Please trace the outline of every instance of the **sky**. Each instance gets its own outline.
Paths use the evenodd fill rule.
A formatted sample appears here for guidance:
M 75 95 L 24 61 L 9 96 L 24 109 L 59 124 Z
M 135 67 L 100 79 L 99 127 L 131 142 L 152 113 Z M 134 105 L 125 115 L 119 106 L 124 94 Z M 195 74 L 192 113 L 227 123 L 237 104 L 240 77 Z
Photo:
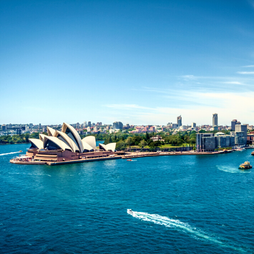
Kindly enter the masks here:
M 1 91 L 0 108 L 0 124 L 14 123 L 55 124 L 90 121 L 111 124 L 115 121 L 132 124 L 166 124 L 170 122 L 176 123 L 177 116 L 182 115 L 184 126 L 195 121 L 197 125 L 212 124 L 212 113 L 218 113 L 219 124 L 230 125 L 231 119 L 237 119 L 243 123 L 254 124 L 254 0 L 180 0 L 153 0 L 103 1 L 76 0 L 20 1 L 0 0 L 0 87 Z

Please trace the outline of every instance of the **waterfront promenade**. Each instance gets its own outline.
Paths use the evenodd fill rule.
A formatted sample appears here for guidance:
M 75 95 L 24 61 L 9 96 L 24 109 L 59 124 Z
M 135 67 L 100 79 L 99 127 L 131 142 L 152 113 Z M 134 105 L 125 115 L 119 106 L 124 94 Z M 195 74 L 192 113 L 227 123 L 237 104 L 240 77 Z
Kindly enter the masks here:
M 197 152 L 193 150 L 189 151 L 184 151 L 164 152 L 159 152 L 161 151 L 155 152 L 127 152 L 121 151 L 123 152 L 117 152 L 109 156 L 90 158 L 82 157 L 78 159 L 59 161 L 46 161 L 34 160 L 30 157 L 27 158 L 24 156 L 13 158 L 9 162 L 15 164 L 28 165 L 47 165 L 51 166 L 77 163 L 81 163 L 97 161 L 113 160 L 120 159 L 128 159 L 139 158 L 148 157 L 169 156 L 173 156 L 194 155 L 198 156 L 207 155 L 216 155 L 228 153 L 230 152 L 226 150 L 222 151 L 208 152 Z M 232 150 L 231 149 L 230 153 L 235 151 Z

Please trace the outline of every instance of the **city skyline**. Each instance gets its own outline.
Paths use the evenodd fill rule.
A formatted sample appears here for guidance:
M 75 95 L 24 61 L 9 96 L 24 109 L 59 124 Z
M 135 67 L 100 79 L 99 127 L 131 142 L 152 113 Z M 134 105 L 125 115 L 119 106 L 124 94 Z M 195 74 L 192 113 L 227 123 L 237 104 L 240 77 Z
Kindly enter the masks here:
M 0 80 L 2 96 L 0 103 L 2 110 L 0 124 L 13 123 L 26 123 L 57 124 L 64 121 L 83 123 L 85 118 L 95 122 L 113 123 L 115 121 L 132 124 L 165 124 L 169 122 L 175 122 L 176 116 L 183 116 L 183 125 L 194 122 L 198 125 L 211 124 L 211 115 L 217 111 L 220 125 L 230 125 L 232 119 L 241 119 L 242 123 L 254 124 L 253 100 L 254 96 L 254 63 L 253 38 L 254 6 L 253 1 L 186 1 L 139 1 L 134 2 L 66 1 L 1 1 L 0 6 L 0 51 L 1 55 L 0 68 Z
M 198 124 L 194 122 L 190 123 L 186 123 L 182 124 L 182 116 L 177 116 L 176 122 L 171 122 L 160 124 L 150 124 L 152 123 L 146 124 L 130 124 L 133 126 L 143 126 L 147 125 L 162 126 L 166 126 L 170 124 L 168 123 L 175 125 L 179 127 L 184 126 L 192 126 L 193 124 L 199 126 L 199 127 L 204 126 L 212 126 L 210 127 L 219 126 L 231 126 L 232 128 L 232 122 L 236 122 L 238 121 L 236 119 L 232 119 L 229 124 L 218 124 L 218 115 L 219 114 L 216 113 L 212 114 L 212 116 L 211 123 L 204 123 Z M 112 123 L 104 123 L 96 121 L 90 121 L 84 120 L 86 121 L 72 123 L 73 125 L 77 125 L 76 124 L 89 127 L 94 126 L 100 126 L 109 125 L 114 126 L 114 124 L 118 124 L 119 123 L 122 125 L 129 125 L 129 123 L 123 123 L 120 121 L 115 121 Z M 58 123 L 43 124 L 41 123 L 30 123 L 32 122 L 26 123 L 17 123 L 13 122 L 15 123 L 0 123 L 0 128 L 1 126 L 10 125 L 19 125 L 26 126 L 30 125 L 37 126 L 58 125 L 62 125 Z M 244 124 L 253 126 L 251 125 L 253 124 L 248 123 L 244 123 Z M 239 123 L 241 124 L 241 122 L 237 122 Z M 217 124 L 214 123 L 216 122 Z

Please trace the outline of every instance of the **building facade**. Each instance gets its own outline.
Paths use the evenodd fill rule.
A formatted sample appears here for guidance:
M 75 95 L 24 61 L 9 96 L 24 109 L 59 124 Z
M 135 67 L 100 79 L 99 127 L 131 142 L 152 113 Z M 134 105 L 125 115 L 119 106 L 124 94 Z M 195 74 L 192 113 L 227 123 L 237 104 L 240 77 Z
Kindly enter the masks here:
M 213 133 L 197 133 L 196 136 L 196 150 L 199 152 L 213 152 L 215 149 L 220 148 L 232 147 L 235 146 L 235 137 L 232 135 L 224 135 L 223 133 L 218 135 L 214 135 Z
M 214 126 L 218 126 L 218 114 L 216 113 L 215 112 L 212 116 L 212 125 Z
M 177 123 L 178 127 L 182 126 L 182 119 L 181 115 L 177 117 Z
M 122 122 L 119 121 L 118 123 L 117 121 L 113 123 L 113 129 L 118 129 L 122 130 L 123 129 L 123 125 Z
M 235 126 L 237 122 L 236 118 L 235 120 L 234 118 L 231 122 L 231 130 L 234 131 L 235 131 Z
M 236 145 L 246 145 L 247 143 L 247 124 L 236 124 L 235 127 L 235 141 Z
M 215 149 L 215 141 L 214 134 L 212 133 L 197 133 L 196 136 L 196 149 L 198 152 L 209 151 L 214 151 Z

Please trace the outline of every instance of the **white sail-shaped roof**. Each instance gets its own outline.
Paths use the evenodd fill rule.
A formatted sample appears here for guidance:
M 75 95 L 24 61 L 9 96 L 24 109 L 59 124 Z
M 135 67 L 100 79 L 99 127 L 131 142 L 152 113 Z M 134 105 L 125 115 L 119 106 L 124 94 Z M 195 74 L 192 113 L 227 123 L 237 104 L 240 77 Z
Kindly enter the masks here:
M 82 152 L 84 150 L 83 147 L 81 139 L 77 131 L 70 125 L 66 123 L 63 123 L 62 129 L 62 133 L 63 132 L 67 134 L 74 142 L 78 146 L 80 151 Z M 68 129 L 70 133 L 66 133 L 66 131 L 68 130 L 66 129 Z
M 55 135 L 56 130 L 50 127 L 47 127 L 47 130 L 48 136 L 54 136 L 54 133 Z
M 64 142 L 56 137 L 48 136 L 46 138 L 45 136 L 43 143 L 43 147 L 46 148 L 47 141 L 49 140 L 55 144 L 63 150 L 68 150 L 72 151 L 71 147 L 70 147 Z
M 116 145 L 116 143 L 110 143 L 106 145 L 102 144 L 98 144 L 100 145 L 98 146 L 106 151 L 115 151 Z
M 39 134 L 39 137 L 42 142 L 46 136 L 47 138 L 47 135 L 43 134 Z
M 60 131 L 56 131 L 54 135 L 54 137 L 59 137 L 59 135 L 65 140 L 67 144 L 71 147 L 73 153 L 74 152 L 82 152 L 84 151 L 80 151 L 79 148 L 71 138 L 65 133 Z
M 86 150 L 91 151 L 95 149 L 87 143 L 83 141 L 85 140 L 83 138 L 82 140 L 83 148 L 84 150 L 82 151 Z
M 96 140 L 94 136 L 88 136 L 84 138 L 83 137 L 82 142 L 88 143 L 86 144 L 90 145 L 95 151 L 96 147 Z
M 39 149 L 43 149 L 43 141 L 39 139 L 28 138 L 30 139 L 29 140 L 33 145 Z

